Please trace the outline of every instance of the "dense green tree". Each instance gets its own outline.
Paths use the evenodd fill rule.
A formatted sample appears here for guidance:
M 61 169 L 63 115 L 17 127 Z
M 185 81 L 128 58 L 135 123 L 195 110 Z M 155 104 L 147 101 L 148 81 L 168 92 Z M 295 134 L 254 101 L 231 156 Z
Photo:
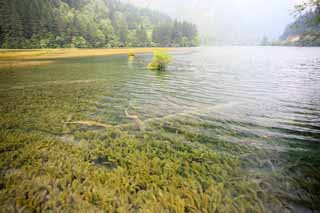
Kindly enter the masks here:
M 141 47 L 147 47 L 149 44 L 147 33 L 143 25 L 141 25 L 138 29 L 136 35 L 138 42 L 138 46 Z
M 300 15 L 305 12 L 308 13 L 313 13 L 314 15 L 312 20 L 310 21 L 314 22 L 311 24 L 319 24 L 320 22 L 320 0 L 307 0 L 295 6 L 297 15 Z
M 172 25 L 167 23 L 165 23 L 156 27 L 153 33 L 154 42 L 159 46 L 171 46 L 172 42 Z
M 320 46 L 320 0 L 309 0 L 296 6 L 296 11 L 298 16 L 294 22 L 287 26 L 284 32 L 280 38 L 280 41 L 273 44 L 277 45 L 278 44 L 283 45 L 306 46 Z
M 16 7 L 17 5 L 15 1 L 3 1 L 5 2 L 1 2 L 1 10 L 0 8 L 1 14 L 1 28 L 0 26 L 2 35 L 1 36 L 2 40 L 1 43 L 3 48 L 18 48 L 22 45 L 23 37 L 23 29 L 21 19 Z
M 99 24 L 99 28 L 104 35 L 105 37 L 105 43 L 108 44 L 104 46 L 111 47 L 111 42 L 112 44 L 115 39 L 116 35 L 115 34 L 114 27 L 113 27 L 110 19 L 102 19 Z
M 159 46 L 191 46 L 196 44 L 197 30 L 193 24 L 186 22 L 174 21 L 167 16 L 155 11 L 147 9 L 139 9 L 129 4 L 124 4 L 117 0 L 9 0 L 0 0 L 0 47 L 5 48 L 44 48 L 77 47 L 81 48 L 88 47 L 93 47 L 97 48 L 106 47 L 122 47 L 129 46 L 136 47 Z
M 160 46 L 195 46 L 199 45 L 199 41 L 197 35 L 197 31 L 196 26 L 187 22 L 183 22 L 175 21 L 172 23 L 164 23 L 160 25 L 155 27 L 153 31 L 153 42 Z
M 76 48 L 84 48 L 88 47 L 87 45 L 87 41 L 81 36 L 75 36 L 77 37 L 73 37 L 72 40 L 72 46 Z
M 121 47 L 126 46 L 128 33 L 128 25 L 123 13 L 117 12 L 116 15 L 116 26 L 117 34 L 119 38 L 120 45 Z
M 189 39 L 188 38 L 184 36 L 185 37 L 182 37 L 180 42 L 180 46 L 185 47 L 189 46 Z
M 138 47 L 139 43 L 136 30 L 132 30 L 128 32 L 127 45 L 129 47 Z

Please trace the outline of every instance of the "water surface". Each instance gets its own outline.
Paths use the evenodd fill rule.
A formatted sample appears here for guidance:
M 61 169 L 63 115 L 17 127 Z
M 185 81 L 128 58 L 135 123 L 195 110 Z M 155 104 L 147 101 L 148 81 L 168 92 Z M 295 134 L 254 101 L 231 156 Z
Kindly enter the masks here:
M 137 116 L 145 123 L 146 131 L 163 138 L 179 140 L 183 143 L 203 145 L 209 149 L 218 147 L 211 146 L 217 141 L 221 141 L 255 147 L 264 154 L 253 153 L 242 157 L 244 166 L 254 179 L 267 178 L 275 186 L 270 191 L 281 196 L 292 203 L 290 208 L 299 211 L 318 210 L 319 195 L 320 137 L 320 48 L 270 47 L 215 47 L 211 48 L 196 48 L 185 51 L 172 51 L 173 61 L 165 72 L 153 72 L 145 68 L 152 56 L 147 54 L 138 56 L 129 60 L 127 56 L 96 57 L 87 58 L 61 59 L 54 64 L 30 68 L 1 69 L 0 94 L 8 98 L 11 91 L 25 91 L 32 89 L 44 91 L 49 88 L 81 85 L 83 93 L 93 88 L 97 91 L 85 98 L 84 109 L 80 112 L 83 119 L 114 125 L 125 125 L 133 122 L 125 115 L 125 110 Z M 52 133 L 62 131 L 48 124 Z M 140 134 L 139 129 L 134 129 L 132 134 Z M 79 100 L 84 97 L 80 93 Z M 59 96 L 64 97 L 63 91 Z M 288 182 L 293 186 L 287 187 Z

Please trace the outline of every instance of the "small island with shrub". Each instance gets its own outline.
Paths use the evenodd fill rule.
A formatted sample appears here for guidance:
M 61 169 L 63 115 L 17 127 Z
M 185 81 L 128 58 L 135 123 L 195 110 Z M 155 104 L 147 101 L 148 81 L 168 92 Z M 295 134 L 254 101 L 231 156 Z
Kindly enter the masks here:
M 153 70 L 164 71 L 169 63 L 171 62 L 172 58 L 170 55 L 165 52 L 159 51 L 155 51 L 154 54 L 152 62 L 148 64 L 147 68 L 150 70 Z

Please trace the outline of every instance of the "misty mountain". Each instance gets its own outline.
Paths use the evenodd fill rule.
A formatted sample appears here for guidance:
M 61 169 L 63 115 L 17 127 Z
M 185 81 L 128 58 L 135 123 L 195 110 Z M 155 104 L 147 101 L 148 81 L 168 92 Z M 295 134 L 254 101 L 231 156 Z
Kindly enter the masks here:
M 319 7 L 316 11 L 310 11 L 305 14 L 300 16 L 292 23 L 287 26 L 284 32 L 281 36 L 280 39 L 283 43 L 285 45 L 312 46 L 319 46 L 320 44 L 320 23 L 319 19 L 320 9 Z

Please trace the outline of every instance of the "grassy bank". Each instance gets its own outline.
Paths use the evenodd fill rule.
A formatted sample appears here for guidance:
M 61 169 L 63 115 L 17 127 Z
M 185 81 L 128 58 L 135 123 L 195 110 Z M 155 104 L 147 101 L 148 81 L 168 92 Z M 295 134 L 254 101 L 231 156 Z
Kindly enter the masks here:
M 17 67 L 37 66 L 46 64 L 53 63 L 55 59 L 71 58 L 78 57 L 107 56 L 133 53 L 137 54 L 146 53 L 151 53 L 155 51 L 166 51 L 174 49 L 166 48 L 121 48 L 117 49 L 50 49 L 28 50 L 0 50 L 0 68 Z

